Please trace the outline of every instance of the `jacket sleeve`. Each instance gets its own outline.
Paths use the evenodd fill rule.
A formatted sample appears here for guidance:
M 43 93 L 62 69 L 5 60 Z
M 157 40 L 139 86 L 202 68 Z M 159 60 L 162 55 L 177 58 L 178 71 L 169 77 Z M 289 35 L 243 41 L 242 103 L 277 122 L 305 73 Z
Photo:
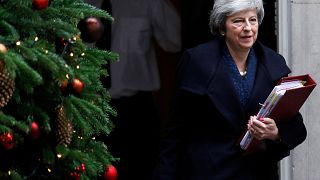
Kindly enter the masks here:
M 277 142 L 273 141 L 266 141 L 267 147 L 267 153 L 271 155 L 268 157 L 273 157 L 277 160 L 280 160 L 285 157 L 289 155 L 291 150 L 300 144 L 305 140 L 307 135 L 307 131 L 305 125 L 304 125 L 302 116 L 299 112 L 291 121 L 283 122 L 285 123 L 278 124 L 279 133 L 280 137 L 280 141 Z
M 160 47 L 169 52 L 177 52 L 181 50 L 181 19 L 173 5 L 169 0 L 152 0 L 150 5 L 151 7 L 151 20 L 153 33 L 156 40 Z

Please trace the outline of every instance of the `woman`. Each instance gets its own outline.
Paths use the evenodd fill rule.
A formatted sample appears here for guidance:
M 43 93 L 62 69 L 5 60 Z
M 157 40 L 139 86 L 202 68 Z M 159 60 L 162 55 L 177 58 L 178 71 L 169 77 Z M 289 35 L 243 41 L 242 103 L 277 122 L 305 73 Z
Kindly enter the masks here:
M 263 122 L 256 119 L 255 115 L 260 108 L 259 103 L 263 103 L 280 78 L 287 76 L 290 72 L 283 57 L 260 43 L 256 41 L 259 27 L 263 19 L 264 13 L 262 0 L 216 0 L 210 15 L 210 29 L 217 36 L 211 41 L 186 51 L 182 57 L 177 78 L 178 82 L 177 91 L 174 101 L 172 116 L 164 137 L 158 165 L 154 173 L 154 180 L 171 180 L 175 179 L 192 180 L 273 180 L 278 179 L 278 170 L 277 165 L 278 161 L 289 155 L 289 151 L 304 141 L 306 137 L 306 129 L 300 112 L 289 122 L 281 124 L 276 124 L 274 119 L 264 118 Z M 238 139 L 247 128 L 256 139 L 263 141 L 266 147 L 263 151 L 253 154 L 244 155 L 238 145 Z

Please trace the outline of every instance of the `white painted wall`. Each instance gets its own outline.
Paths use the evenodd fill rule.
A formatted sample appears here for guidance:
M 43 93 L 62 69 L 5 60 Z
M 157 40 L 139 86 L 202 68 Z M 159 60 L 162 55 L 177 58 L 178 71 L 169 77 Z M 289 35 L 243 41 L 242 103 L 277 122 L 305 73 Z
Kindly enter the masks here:
M 320 83 L 320 4 L 320 0 L 278 0 L 279 8 L 279 52 L 285 56 L 292 70 L 292 75 L 309 74 L 313 77 L 316 82 Z M 306 141 L 291 152 L 291 156 L 281 162 L 281 180 L 320 180 L 320 114 L 320 87 L 316 87 L 305 104 L 300 111 L 304 117 L 304 121 L 307 127 L 308 133 Z

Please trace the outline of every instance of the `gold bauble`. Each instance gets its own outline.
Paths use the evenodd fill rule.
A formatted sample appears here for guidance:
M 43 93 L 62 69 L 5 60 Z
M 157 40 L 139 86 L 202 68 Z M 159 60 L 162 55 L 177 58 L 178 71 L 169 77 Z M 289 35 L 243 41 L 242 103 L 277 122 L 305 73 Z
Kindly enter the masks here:
M 0 50 L 2 53 L 6 53 L 7 52 L 7 48 L 4 44 L 0 43 Z
M 4 44 L 0 43 L 0 52 L 5 53 L 7 52 L 7 48 Z M 3 72 L 4 67 L 4 63 L 3 60 L 0 59 L 0 73 Z

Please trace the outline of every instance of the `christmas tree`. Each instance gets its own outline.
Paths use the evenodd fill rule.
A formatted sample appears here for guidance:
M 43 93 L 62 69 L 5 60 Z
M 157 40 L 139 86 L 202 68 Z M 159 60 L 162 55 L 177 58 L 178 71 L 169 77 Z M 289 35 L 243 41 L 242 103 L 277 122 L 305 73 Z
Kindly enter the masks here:
M 88 45 L 97 40 L 103 29 L 99 19 L 104 19 L 112 21 L 112 17 L 107 12 L 85 3 L 81 0 L 0 0 L 0 137 L 0 179 L 89 179 L 112 178 L 116 177 L 116 171 L 112 165 L 117 159 L 108 152 L 107 146 L 96 137 L 107 136 L 114 127 L 108 117 L 117 115 L 109 104 L 110 96 L 101 83 L 101 77 L 109 75 L 103 67 L 108 63 L 117 59 L 118 54 L 100 49 Z

